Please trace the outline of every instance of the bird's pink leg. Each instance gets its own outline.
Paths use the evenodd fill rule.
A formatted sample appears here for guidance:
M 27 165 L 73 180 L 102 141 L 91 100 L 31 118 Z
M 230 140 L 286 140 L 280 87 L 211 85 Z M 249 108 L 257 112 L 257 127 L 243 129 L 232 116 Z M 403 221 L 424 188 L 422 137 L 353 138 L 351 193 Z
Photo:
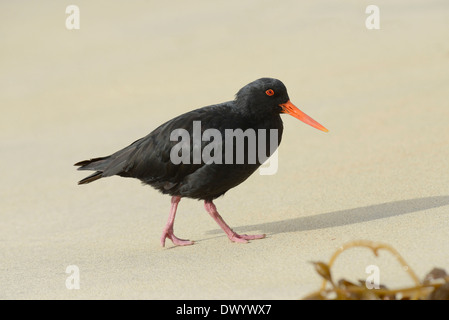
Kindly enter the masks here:
M 230 228 L 219 214 L 213 202 L 211 201 L 206 200 L 204 204 L 206 210 L 218 224 L 223 230 L 227 235 L 230 240 L 234 242 L 245 243 L 249 242 L 247 240 L 261 239 L 265 237 L 265 234 L 255 235 L 245 235 L 247 234 L 240 235 L 235 232 Z
M 171 208 L 168 221 L 163 231 L 163 233 L 161 239 L 161 244 L 164 248 L 165 244 L 165 239 L 168 238 L 176 245 L 184 246 L 189 245 L 191 245 L 195 242 L 191 241 L 177 238 L 174 234 L 173 229 L 174 222 L 178 204 L 180 202 L 181 198 L 180 196 L 173 196 L 171 200 Z

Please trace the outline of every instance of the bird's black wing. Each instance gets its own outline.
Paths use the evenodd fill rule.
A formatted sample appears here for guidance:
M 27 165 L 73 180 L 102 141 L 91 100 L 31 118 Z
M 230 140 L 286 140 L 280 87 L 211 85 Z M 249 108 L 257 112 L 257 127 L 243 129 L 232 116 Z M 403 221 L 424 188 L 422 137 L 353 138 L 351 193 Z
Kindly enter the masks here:
M 95 173 L 79 182 L 80 184 L 87 183 L 105 177 L 116 175 L 124 177 L 131 177 L 139 179 L 144 183 L 149 184 L 165 193 L 171 193 L 179 187 L 179 183 L 186 177 L 205 165 L 201 160 L 201 164 L 193 164 L 190 156 L 190 164 L 174 164 L 170 158 L 170 153 L 172 149 L 178 142 L 169 140 L 172 132 L 177 129 L 185 129 L 189 134 L 191 140 L 193 137 L 193 121 L 201 121 L 201 131 L 210 128 L 219 128 L 222 124 L 220 121 L 222 115 L 227 113 L 233 102 L 228 102 L 222 104 L 205 107 L 188 112 L 172 119 L 163 124 L 146 136 L 136 141 L 124 149 L 120 150 L 109 156 L 78 162 L 76 165 L 80 166 L 79 170 L 96 170 Z M 191 142 L 190 147 L 190 154 L 193 154 L 192 149 L 193 145 Z M 201 150 L 204 146 L 205 142 L 202 142 Z

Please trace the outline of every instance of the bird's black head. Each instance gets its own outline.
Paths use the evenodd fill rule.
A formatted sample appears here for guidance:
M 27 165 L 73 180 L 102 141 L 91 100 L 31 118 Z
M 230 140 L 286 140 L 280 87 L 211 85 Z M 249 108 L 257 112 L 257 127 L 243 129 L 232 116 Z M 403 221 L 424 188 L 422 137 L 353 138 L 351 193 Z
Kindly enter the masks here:
M 272 78 L 261 78 L 254 81 L 241 88 L 236 95 L 236 106 L 243 113 L 255 119 L 277 115 L 281 113 L 286 113 L 320 130 L 327 132 L 327 129 L 301 111 L 291 103 L 285 86 L 280 80 Z
M 260 114 L 278 114 L 282 112 L 282 108 L 279 104 L 285 103 L 290 100 L 285 85 L 279 80 L 271 78 L 261 78 L 254 81 L 241 88 L 236 95 L 236 99 L 237 105 L 241 108 L 246 108 L 248 112 Z

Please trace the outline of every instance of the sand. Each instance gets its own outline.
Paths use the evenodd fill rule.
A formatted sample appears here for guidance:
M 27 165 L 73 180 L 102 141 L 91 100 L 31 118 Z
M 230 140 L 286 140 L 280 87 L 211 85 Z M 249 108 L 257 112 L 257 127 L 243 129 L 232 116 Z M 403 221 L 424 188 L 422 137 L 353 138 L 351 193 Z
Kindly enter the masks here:
M 368 30 L 365 26 L 367 1 L 350 1 L 338 4 L 333 1 L 225 1 L 169 1 L 72 1 L 80 8 L 80 30 L 68 30 L 65 25 L 67 3 L 5 1 L 0 4 L 0 109 L 0 164 L 2 169 L 0 189 L 0 299 L 298 299 L 319 288 L 321 282 L 310 261 L 328 261 L 334 251 L 348 241 L 363 239 L 388 243 L 398 250 L 420 278 L 436 266 L 449 269 L 449 18 L 449 6 L 446 1 L 376 1 L 380 9 L 380 30 Z M 275 175 L 265 176 L 256 174 L 215 202 L 224 219 L 239 233 L 266 233 L 268 238 L 244 244 L 231 243 L 197 200 L 182 199 L 174 228 L 179 237 L 197 241 L 190 247 L 160 246 L 159 239 L 169 213 L 169 198 L 133 179 L 113 177 L 80 187 L 76 183 L 86 174 L 75 170 L 74 163 L 91 157 L 108 155 L 138 139 L 172 117 L 198 107 L 230 100 L 241 86 L 263 76 L 280 78 L 288 88 L 291 101 L 331 131 L 326 134 L 284 115 L 284 136 L 279 151 L 279 169 Z M 387 252 L 376 258 L 367 249 L 351 249 L 343 254 L 333 269 L 335 278 L 366 279 L 366 266 L 379 266 L 381 282 L 394 288 L 413 284 L 406 274 Z M 72 283 L 69 265 L 78 267 L 79 289 L 68 289 Z

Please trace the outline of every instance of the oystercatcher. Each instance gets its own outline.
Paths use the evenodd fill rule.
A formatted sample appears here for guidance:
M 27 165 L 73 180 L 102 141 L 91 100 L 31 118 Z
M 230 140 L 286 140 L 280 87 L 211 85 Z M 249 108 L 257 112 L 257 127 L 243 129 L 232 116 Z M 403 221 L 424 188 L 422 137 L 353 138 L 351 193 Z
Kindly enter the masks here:
M 255 235 L 237 234 L 225 222 L 216 209 L 213 200 L 224 194 L 230 189 L 245 181 L 262 163 L 250 158 L 250 150 L 264 154 L 267 158 L 274 152 L 281 141 L 283 125 L 280 115 L 286 113 L 324 132 L 328 130 L 301 111 L 291 103 L 285 86 L 280 80 L 269 78 L 261 78 L 246 85 L 237 92 L 234 100 L 193 110 L 169 120 L 144 137 L 136 141 L 127 147 L 108 156 L 77 162 L 78 170 L 94 170 L 93 174 L 81 180 L 77 184 L 86 184 L 102 178 L 115 175 L 136 178 L 162 192 L 171 196 L 171 207 L 169 217 L 161 238 L 161 245 L 165 247 L 165 241 L 167 237 L 176 245 L 192 245 L 193 241 L 181 239 L 174 235 L 174 222 L 178 204 L 182 197 L 204 200 L 205 209 L 224 231 L 230 240 L 234 242 L 245 243 L 249 240 L 265 238 L 265 234 Z M 233 145 L 230 150 L 220 150 L 229 142 L 227 136 L 230 131 L 244 133 L 245 146 Z M 195 124 L 200 126 L 200 133 L 212 132 L 214 139 L 201 137 L 199 141 L 194 132 Z M 210 154 L 215 161 L 206 161 L 194 159 L 194 154 L 199 155 Z M 179 142 L 180 133 L 186 133 L 189 141 Z M 274 149 L 269 142 L 274 134 L 277 141 Z M 252 130 L 257 139 L 250 141 L 248 133 Z M 243 150 L 243 160 L 237 161 L 239 151 Z M 179 156 L 183 151 L 189 153 L 181 156 L 184 161 L 179 162 Z M 264 132 L 265 141 L 261 141 L 260 132 Z M 209 153 L 204 152 L 207 145 Z M 237 140 L 234 134 L 233 141 Z M 213 143 L 213 148 L 209 145 Z

